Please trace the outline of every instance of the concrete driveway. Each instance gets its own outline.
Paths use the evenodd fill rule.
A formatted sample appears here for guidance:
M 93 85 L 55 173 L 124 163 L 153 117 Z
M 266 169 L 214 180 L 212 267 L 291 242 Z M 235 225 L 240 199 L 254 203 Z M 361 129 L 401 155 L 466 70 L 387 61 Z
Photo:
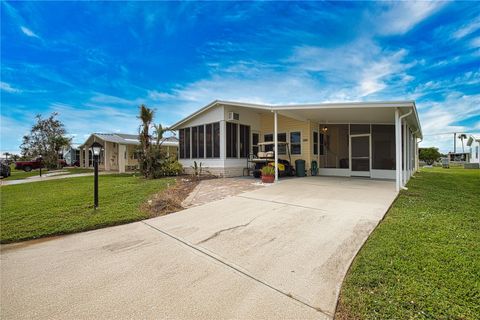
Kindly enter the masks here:
M 332 319 L 343 277 L 356 253 L 383 216 L 396 196 L 393 182 L 342 178 L 309 177 L 283 180 L 278 184 L 188 209 L 174 214 L 131 224 L 46 240 L 15 245 L 2 246 L 1 263 L 1 319 L 49 318 L 135 318 L 216 319 L 220 318 L 265 319 Z

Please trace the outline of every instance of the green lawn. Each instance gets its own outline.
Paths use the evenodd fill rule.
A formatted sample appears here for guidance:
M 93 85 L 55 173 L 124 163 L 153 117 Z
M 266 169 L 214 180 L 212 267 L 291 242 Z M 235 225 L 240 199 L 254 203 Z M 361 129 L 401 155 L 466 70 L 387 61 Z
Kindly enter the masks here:
M 99 206 L 98 210 L 93 210 L 93 177 L 80 177 L 5 186 L 0 187 L 1 209 L 1 224 L 0 241 L 3 243 L 36 238 L 52 235 L 69 233 L 87 230 L 139 220 L 148 217 L 148 213 L 140 209 L 141 204 L 145 202 L 149 196 L 164 189 L 170 184 L 174 184 L 174 179 L 169 178 L 153 180 L 146 180 L 126 174 L 120 175 L 103 175 L 99 177 Z
M 430 168 L 424 170 L 409 181 L 408 191 L 403 191 L 378 227 L 372 234 L 354 261 L 344 282 L 337 311 L 337 319 L 480 319 L 480 170 Z

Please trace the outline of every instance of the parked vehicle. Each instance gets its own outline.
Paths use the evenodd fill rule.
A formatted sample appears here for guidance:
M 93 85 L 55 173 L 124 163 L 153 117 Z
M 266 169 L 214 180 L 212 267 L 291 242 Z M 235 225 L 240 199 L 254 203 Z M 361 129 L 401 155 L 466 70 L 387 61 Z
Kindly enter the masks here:
M 15 169 L 18 170 L 23 170 L 27 172 L 31 172 L 30 171 L 35 169 L 44 168 L 44 164 L 39 157 L 37 159 L 30 161 L 17 161 L 15 164 Z M 58 160 L 58 162 L 61 168 L 65 167 L 67 165 L 65 160 L 61 159 L 62 160 Z
M 10 167 L 7 162 L 3 162 L 3 160 L 0 164 L 0 177 L 3 178 L 9 177 L 11 174 Z
M 250 154 L 247 160 L 247 167 L 250 167 L 250 163 L 254 164 L 253 173 L 254 177 L 259 178 L 262 176 L 262 168 L 268 166 L 275 167 L 274 156 L 274 151 L 270 151 L 274 148 L 274 142 L 262 142 L 255 146 L 259 148 L 259 152 L 255 155 L 256 154 Z M 277 144 L 283 147 L 287 153 L 289 160 L 283 159 L 278 159 L 278 171 L 280 176 L 291 176 L 295 175 L 295 170 L 291 164 L 290 150 L 287 142 L 278 141 Z M 268 148 L 268 151 L 265 150 Z

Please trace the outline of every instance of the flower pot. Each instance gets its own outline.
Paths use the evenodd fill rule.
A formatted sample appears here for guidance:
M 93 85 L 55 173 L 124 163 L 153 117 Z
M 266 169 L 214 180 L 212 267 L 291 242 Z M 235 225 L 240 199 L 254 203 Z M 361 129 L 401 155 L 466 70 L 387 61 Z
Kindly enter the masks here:
M 275 178 L 273 175 L 262 175 L 261 178 L 263 183 L 273 183 Z

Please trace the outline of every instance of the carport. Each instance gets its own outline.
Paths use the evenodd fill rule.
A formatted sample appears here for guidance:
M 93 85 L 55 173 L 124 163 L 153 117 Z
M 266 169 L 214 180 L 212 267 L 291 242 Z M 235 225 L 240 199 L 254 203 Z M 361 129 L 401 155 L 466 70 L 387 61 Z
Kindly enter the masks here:
M 348 125 L 349 150 L 348 155 L 350 165 L 349 170 L 335 169 L 325 170 L 327 175 L 352 176 L 363 176 L 367 170 L 370 178 L 375 173 L 377 178 L 394 179 L 396 183 L 396 192 L 404 188 L 409 179 L 418 168 L 418 143 L 422 136 L 420 124 L 414 101 L 391 101 L 387 102 L 330 103 L 305 105 L 271 106 L 274 119 L 275 167 L 275 181 L 278 181 L 278 171 L 277 167 L 278 161 L 278 115 L 284 116 L 304 122 L 312 122 L 320 123 L 325 133 L 329 125 Z M 375 125 L 394 126 L 394 134 L 391 139 L 394 146 L 394 152 L 395 159 L 391 161 L 395 166 L 395 170 L 372 170 L 372 157 L 379 155 L 372 151 L 372 131 L 359 131 L 354 133 L 351 129 L 352 125 L 358 127 L 368 125 L 371 129 Z

